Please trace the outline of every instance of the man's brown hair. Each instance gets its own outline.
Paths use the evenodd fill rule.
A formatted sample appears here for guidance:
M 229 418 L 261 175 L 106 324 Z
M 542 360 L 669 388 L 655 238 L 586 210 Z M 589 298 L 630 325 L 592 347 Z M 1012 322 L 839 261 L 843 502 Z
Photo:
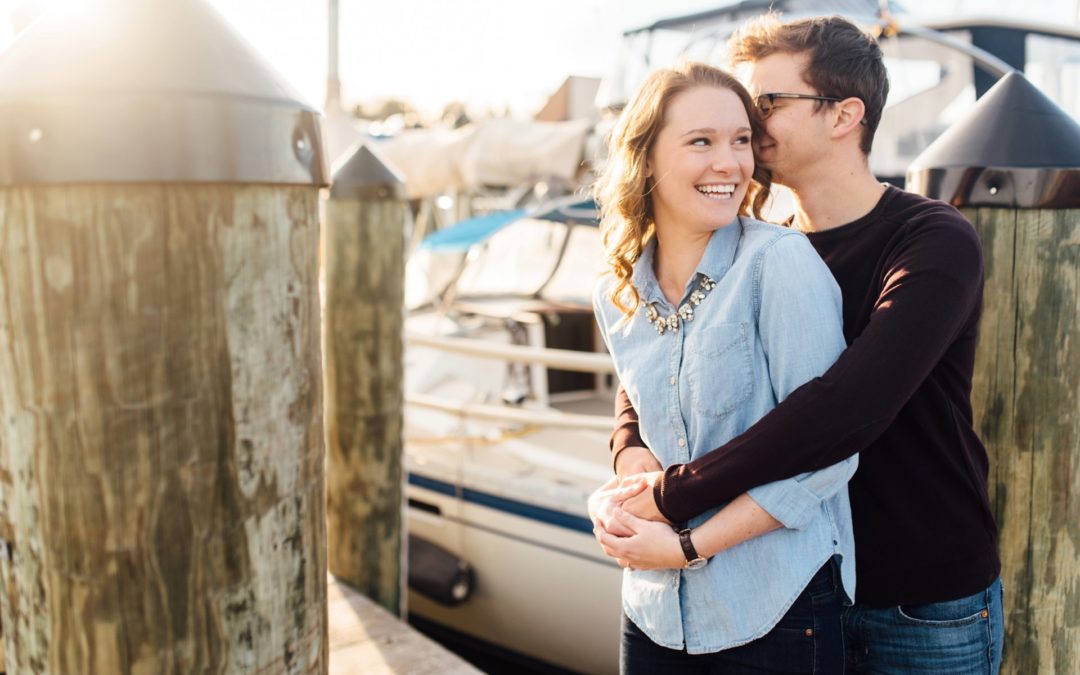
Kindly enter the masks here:
M 729 39 L 728 48 L 732 64 L 751 63 L 776 53 L 805 54 L 809 59 L 801 78 L 821 95 L 843 99 L 856 96 L 864 103 L 865 113 L 860 145 L 863 152 L 868 155 L 888 96 L 889 84 L 881 50 L 873 37 L 846 19 L 836 16 L 807 18 L 783 23 L 775 13 L 768 13 L 745 24 Z

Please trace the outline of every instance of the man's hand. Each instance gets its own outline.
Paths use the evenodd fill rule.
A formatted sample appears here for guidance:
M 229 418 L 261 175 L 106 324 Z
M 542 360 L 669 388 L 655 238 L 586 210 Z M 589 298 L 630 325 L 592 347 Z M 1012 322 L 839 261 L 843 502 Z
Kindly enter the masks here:
M 617 475 L 622 478 L 635 474 L 648 473 L 662 470 L 662 465 L 652 452 L 647 447 L 637 446 L 629 446 L 620 451 L 616 458 L 614 467 Z
M 632 535 L 633 531 L 627 529 L 614 520 L 612 516 L 613 512 L 622 502 L 647 489 L 647 484 L 639 477 L 635 477 L 625 480 L 615 476 L 593 493 L 588 500 L 588 512 L 594 526 L 594 533 L 598 535 L 603 532 L 622 537 Z
M 621 567 L 637 570 L 675 569 L 685 567 L 685 556 L 678 540 L 678 536 L 669 525 L 641 519 L 616 507 L 612 513 L 612 524 L 634 532 L 630 537 L 614 536 L 608 532 L 600 531 L 596 536 L 606 554 L 616 559 Z
M 635 476 L 630 479 L 647 483 L 647 488 L 641 490 L 625 500 L 621 505 L 625 511 L 641 519 L 659 522 L 669 525 L 671 524 L 658 509 L 654 499 L 654 485 L 663 475 L 663 471 L 656 471 Z

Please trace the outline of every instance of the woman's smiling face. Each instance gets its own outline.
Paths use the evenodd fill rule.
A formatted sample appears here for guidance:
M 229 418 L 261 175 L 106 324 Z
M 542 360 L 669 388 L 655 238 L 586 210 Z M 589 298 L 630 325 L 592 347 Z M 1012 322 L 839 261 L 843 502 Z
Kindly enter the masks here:
M 732 90 L 711 86 L 697 86 L 673 96 L 665 111 L 665 121 L 648 156 L 647 168 L 655 222 L 658 232 L 671 228 L 685 229 L 692 232 L 712 231 L 734 221 L 748 189 L 754 169 L 750 121 L 741 99 Z

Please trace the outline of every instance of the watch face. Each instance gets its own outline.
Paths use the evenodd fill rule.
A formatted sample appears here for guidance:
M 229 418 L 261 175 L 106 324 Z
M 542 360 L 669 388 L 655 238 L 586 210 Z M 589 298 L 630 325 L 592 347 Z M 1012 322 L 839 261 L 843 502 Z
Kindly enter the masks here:
M 707 558 L 698 557 L 686 563 L 686 569 L 693 570 L 700 569 L 706 566 L 708 562 Z

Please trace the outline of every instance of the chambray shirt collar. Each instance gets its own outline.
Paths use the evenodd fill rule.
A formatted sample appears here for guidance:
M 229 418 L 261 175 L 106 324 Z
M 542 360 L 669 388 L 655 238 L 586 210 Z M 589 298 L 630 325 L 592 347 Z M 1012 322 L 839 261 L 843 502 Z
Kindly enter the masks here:
M 741 238 L 743 226 L 740 216 L 730 223 L 717 229 L 713 232 L 702 258 L 684 290 L 684 295 L 692 289 L 701 275 L 709 276 L 713 281 L 719 281 L 731 267 Z M 657 239 L 654 235 L 646 245 L 634 266 L 632 280 L 644 303 L 659 302 L 667 303 L 655 276 L 654 262 Z

